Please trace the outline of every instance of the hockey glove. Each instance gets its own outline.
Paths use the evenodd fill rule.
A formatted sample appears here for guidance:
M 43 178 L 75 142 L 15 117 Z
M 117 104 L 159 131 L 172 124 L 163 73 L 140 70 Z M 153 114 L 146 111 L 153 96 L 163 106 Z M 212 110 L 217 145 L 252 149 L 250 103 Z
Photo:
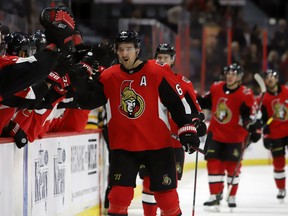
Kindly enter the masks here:
M 79 30 L 75 30 L 72 36 L 73 45 L 76 46 L 84 43 L 82 42 L 84 41 L 80 31 Z
M 65 75 L 61 77 L 59 75 L 57 72 L 50 72 L 47 78 L 46 77 L 46 82 L 50 83 L 50 84 L 59 88 L 64 89 L 70 85 L 70 79 L 68 75 Z
M 74 32 L 75 27 L 75 23 L 74 18 L 70 9 L 66 7 L 47 7 L 41 12 L 40 17 L 40 22 L 45 29 L 45 33 L 46 37 L 48 43 L 55 43 L 61 51 L 71 52 L 73 43 L 72 42 L 72 35 Z
M 185 152 L 191 154 L 194 152 L 199 148 L 200 142 L 195 126 L 192 124 L 187 124 L 178 129 L 178 135 L 180 139 L 180 141 Z
M 77 77 L 83 79 L 87 79 L 91 77 L 93 75 L 98 71 L 99 63 L 96 61 L 92 52 L 88 52 L 78 64 L 76 64 L 72 71 Z
M 60 76 L 64 76 L 65 75 L 71 71 L 74 64 L 74 60 L 72 55 L 60 54 L 57 60 L 57 64 L 54 69 L 54 71 L 56 71 Z
M 207 128 L 205 122 L 203 122 L 205 118 L 204 114 L 202 113 L 197 113 L 197 115 L 195 115 L 192 119 L 192 124 L 196 127 L 197 133 L 198 136 L 200 137 L 206 135 Z
M 261 122 L 258 120 L 256 121 L 252 124 L 250 124 L 248 130 L 250 134 L 250 140 L 255 143 L 256 142 L 261 138 L 262 130 L 261 126 Z
M 10 121 L 8 125 L 3 129 L 3 135 L 9 136 L 13 137 L 16 145 L 19 149 L 23 147 L 27 144 L 28 144 L 28 141 L 26 133 L 20 128 L 19 124 L 12 121 Z

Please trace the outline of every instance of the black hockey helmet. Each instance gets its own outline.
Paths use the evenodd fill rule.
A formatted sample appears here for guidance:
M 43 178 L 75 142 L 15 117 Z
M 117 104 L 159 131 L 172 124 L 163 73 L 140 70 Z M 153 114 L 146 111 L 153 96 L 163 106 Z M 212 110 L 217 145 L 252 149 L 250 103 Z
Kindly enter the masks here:
M 268 69 L 263 72 L 264 76 L 264 78 L 265 78 L 270 75 L 271 76 L 276 77 L 274 78 L 279 78 L 279 74 L 277 70 L 272 69 Z
M 133 43 L 135 47 L 136 48 L 140 48 L 140 40 L 141 42 L 139 35 L 135 31 L 129 30 L 122 30 L 116 35 L 115 42 L 115 48 L 117 49 L 119 43 Z
M 161 43 L 163 44 L 159 44 L 157 48 L 156 47 L 155 58 L 157 58 L 158 54 L 168 54 L 173 58 L 175 57 L 176 53 L 174 46 L 170 45 L 171 44 Z
M 19 56 L 22 57 L 26 57 L 32 55 L 32 47 L 31 40 L 28 35 L 25 34 L 20 32 L 13 32 L 5 36 L 5 42 L 7 45 L 6 53 L 9 55 Z
M 244 75 L 244 71 L 243 66 L 242 68 L 239 64 L 235 63 L 233 63 L 229 65 L 224 67 L 223 70 L 223 74 L 225 75 L 230 71 L 231 71 L 237 74 L 238 76 L 238 77 L 242 78 Z
M 33 46 L 36 47 L 36 51 L 38 51 L 42 50 L 46 47 L 47 43 L 46 36 L 43 30 L 37 30 L 32 36 L 32 38 L 31 36 Z

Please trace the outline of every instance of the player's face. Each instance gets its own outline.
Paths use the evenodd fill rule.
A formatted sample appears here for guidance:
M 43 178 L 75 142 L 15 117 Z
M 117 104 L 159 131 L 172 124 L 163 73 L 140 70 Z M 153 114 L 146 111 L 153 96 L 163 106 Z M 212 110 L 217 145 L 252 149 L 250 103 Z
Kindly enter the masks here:
M 133 68 L 134 62 L 135 64 L 135 60 L 137 57 L 139 52 L 139 48 L 135 48 L 134 44 L 132 43 L 121 43 L 118 45 L 117 52 L 118 58 L 120 62 L 124 67 L 128 69 Z
M 167 54 L 158 54 L 156 58 L 156 59 L 160 64 L 164 64 L 165 63 L 169 65 L 171 67 L 173 65 L 174 61 L 174 59 L 172 59 L 171 55 Z
M 232 86 L 236 85 L 237 88 L 238 84 L 238 80 L 239 82 L 237 71 L 233 71 L 231 70 L 227 72 L 226 75 L 226 82 L 228 86 Z
M 278 79 L 277 77 L 272 75 L 273 74 L 267 74 L 269 75 L 265 76 L 265 80 L 264 78 L 265 83 L 268 88 L 273 88 L 278 83 Z

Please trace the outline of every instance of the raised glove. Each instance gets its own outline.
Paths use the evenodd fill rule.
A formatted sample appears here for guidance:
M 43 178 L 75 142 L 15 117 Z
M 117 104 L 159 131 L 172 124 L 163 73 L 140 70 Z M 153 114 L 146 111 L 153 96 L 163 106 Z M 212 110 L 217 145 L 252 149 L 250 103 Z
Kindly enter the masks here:
M 57 60 L 57 64 L 54 69 L 60 76 L 63 76 L 70 72 L 72 69 L 74 64 L 74 60 L 72 55 L 68 54 L 70 55 L 65 54 L 61 53 L 63 54 L 60 54 Z
M 23 147 L 27 144 L 28 144 L 28 141 L 26 133 L 20 128 L 19 124 L 12 121 L 10 121 L 8 125 L 3 129 L 3 134 L 9 136 L 13 137 L 16 145 L 19 149 Z
M 114 50 L 114 45 L 112 44 L 107 44 L 109 43 L 104 44 L 100 43 L 102 44 L 98 44 L 93 47 L 93 52 L 95 56 L 95 58 L 102 66 L 107 67 L 111 66 L 111 62 L 115 59 L 117 58 L 117 56 Z
M 180 139 L 180 141 L 185 152 L 191 154 L 194 152 L 199 148 L 200 142 L 195 126 L 192 124 L 187 124 L 178 129 L 178 135 Z
M 96 61 L 92 52 L 88 52 L 79 63 L 75 65 L 72 71 L 73 71 L 76 76 L 82 79 L 86 79 L 90 77 L 96 73 L 98 71 L 99 63 Z
M 40 22 L 45 29 L 45 33 L 46 37 L 48 43 L 55 43 L 62 51 L 71 52 L 73 43 L 72 42 L 72 35 L 74 32 L 75 27 L 75 23 L 74 18 L 70 9 L 62 6 L 63 7 L 48 7 L 43 10 L 40 15 Z
M 75 30 L 72 36 L 73 45 L 76 46 L 84 43 L 82 42 L 84 41 L 80 31 L 79 30 Z
M 248 130 L 250 135 L 250 140 L 253 142 L 257 142 L 261 137 L 262 132 L 261 123 L 258 119 L 257 121 L 254 121 L 256 122 L 250 125 L 249 126 Z

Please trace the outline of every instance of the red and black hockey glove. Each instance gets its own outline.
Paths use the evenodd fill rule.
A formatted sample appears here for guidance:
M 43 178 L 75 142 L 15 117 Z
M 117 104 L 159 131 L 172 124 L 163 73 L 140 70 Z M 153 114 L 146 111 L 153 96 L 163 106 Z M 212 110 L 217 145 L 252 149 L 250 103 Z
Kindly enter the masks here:
M 8 136 L 13 137 L 16 145 L 19 149 L 23 147 L 27 144 L 28 144 L 28 139 L 26 133 L 20 128 L 19 124 L 12 121 L 10 121 L 8 125 L 3 129 L 2 135 L 4 136 Z
M 48 7 L 43 10 L 40 15 L 40 22 L 44 28 L 46 37 L 48 43 L 55 43 L 57 46 L 61 51 L 70 52 L 72 51 L 73 44 L 72 40 L 72 36 L 74 32 L 75 27 L 75 23 L 74 18 L 70 9 L 66 7 L 60 6 L 62 7 Z
M 50 84 L 59 88 L 64 89 L 70 85 L 70 79 L 68 75 L 65 75 L 61 77 L 57 72 L 52 71 L 52 73 L 51 71 L 46 79 L 46 82 L 50 83 Z
M 250 140 L 255 143 L 256 142 L 259 140 L 260 140 L 262 133 L 262 126 L 260 120 L 256 120 L 254 123 L 249 125 L 248 129 L 250 136 Z
M 93 53 L 91 52 L 87 52 L 87 53 L 78 64 L 75 65 L 72 71 L 77 77 L 83 79 L 87 79 L 89 78 L 97 72 L 98 72 L 99 66 L 98 60 L 97 62 L 95 59 L 95 57 Z
M 195 126 L 197 131 L 197 135 L 200 137 L 206 135 L 207 127 L 204 121 L 205 117 L 205 115 L 204 114 L 199 112 L 200 113 L 195 114 L 192 119 L 192 122 L 194 126 Z
M 185 152 L 191 154 L 196 151 L 199 147 L 200 143 L 199 136 L 198 138 L 196 127 L 192 124 L 187 124 L 178 129 L 178 135 L 180 139 L 180 141 Z
M 63 76 L 70 72 L 72 69 L 74 64 L 74 60 L 72 55 L 68 54 L 69 55 L 61 53 L 58 58 L 57 61 L 57 63 L 54 69 L 53 70 L 59 74 L 61 76 Z

